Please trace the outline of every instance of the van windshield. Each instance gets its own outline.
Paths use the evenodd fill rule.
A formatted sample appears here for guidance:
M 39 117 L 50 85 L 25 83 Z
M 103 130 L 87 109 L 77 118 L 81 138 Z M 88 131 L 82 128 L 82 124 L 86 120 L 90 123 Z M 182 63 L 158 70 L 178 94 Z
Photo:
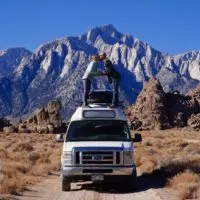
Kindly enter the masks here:
M 131 139 L 130 134 L 127 123 L 125 121 L 109 120 L 85 120 L 83 121 L 75 121 L 71 123 L 67 134 L 66 141 L 130 141 Z

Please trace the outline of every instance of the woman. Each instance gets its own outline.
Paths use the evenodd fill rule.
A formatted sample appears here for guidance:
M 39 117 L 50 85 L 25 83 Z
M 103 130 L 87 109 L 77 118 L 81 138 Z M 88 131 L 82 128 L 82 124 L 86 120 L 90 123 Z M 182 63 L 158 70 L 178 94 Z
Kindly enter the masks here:
M 88 106 L 88 102 L 87 102 L 91 88 L 91 84 L 93 79 L 97 76 L 102 76 L 103 74 L 102 72 L 98 71 L 97 72 L 97 67 L 99 59 L 99 56 L 98 55 L 94 55 L 93 57 L 92 55 L 92 60 L 88 65 L 86 70 L 82 78 L 84 87 L 84 92 L 83 103 L 84 101 L 83 105 L 86 106 Z

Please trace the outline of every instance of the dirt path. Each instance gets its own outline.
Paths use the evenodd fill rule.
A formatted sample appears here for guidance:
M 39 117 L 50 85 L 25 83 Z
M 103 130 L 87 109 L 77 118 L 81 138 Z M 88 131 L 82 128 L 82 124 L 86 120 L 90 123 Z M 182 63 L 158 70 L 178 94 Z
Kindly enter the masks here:
M 176 200 L 167 190 L 162 188 L 163 184 L 161 181 L 157 180 L 152 177 L 148 176 L 139 176 L 136 189 L 133 191 L 127 191 L 124 185 L 106 185 L 104 184 L 96 185 L 90 182 L 72 184 L 72 190 L 69 192 L 61 192 L 61 182 L 59 174 L 54 174 L 45 179 L 36 185 L 31 187 L 28 191 L 26 191 L 20 196 L 13 196 L 14 199 L 19 200 L 78 200 L 132 200 L 130 199 L 139 200 L 166 200 L 164 199 L 171 200 Z

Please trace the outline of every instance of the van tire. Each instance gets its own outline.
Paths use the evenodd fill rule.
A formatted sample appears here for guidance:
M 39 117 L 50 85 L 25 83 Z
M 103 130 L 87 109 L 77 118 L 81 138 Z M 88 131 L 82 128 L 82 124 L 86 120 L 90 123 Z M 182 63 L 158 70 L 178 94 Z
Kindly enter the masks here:
M 62 178 L 62 191 L 70 191 L 71 187 L 69 186 L 71 186 L 71 182 L 68 180 L 64 178 Z
M 136 187 L 137 174 L 136 171 L 133 171 L 132 175 L 129 177 L 128 185 L 128 189 L 130 190 L 134 190 Z

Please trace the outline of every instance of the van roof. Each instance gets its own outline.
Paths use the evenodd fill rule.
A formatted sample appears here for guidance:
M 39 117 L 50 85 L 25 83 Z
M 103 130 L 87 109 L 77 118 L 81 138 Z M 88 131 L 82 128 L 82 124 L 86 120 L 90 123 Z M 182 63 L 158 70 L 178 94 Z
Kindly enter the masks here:
M 123 112 L 120 108 L 111 108 L 106 104 L 89 104 L 89 106 L 87 107 L 78 107 L 74 113 L 71 118 L 71 121 L 75 121 L 86 120 L 90 119 L 91 120 L 100 120 L 104 119 L 111 120 L 118 120 L 127 121 L 127 120 Z

